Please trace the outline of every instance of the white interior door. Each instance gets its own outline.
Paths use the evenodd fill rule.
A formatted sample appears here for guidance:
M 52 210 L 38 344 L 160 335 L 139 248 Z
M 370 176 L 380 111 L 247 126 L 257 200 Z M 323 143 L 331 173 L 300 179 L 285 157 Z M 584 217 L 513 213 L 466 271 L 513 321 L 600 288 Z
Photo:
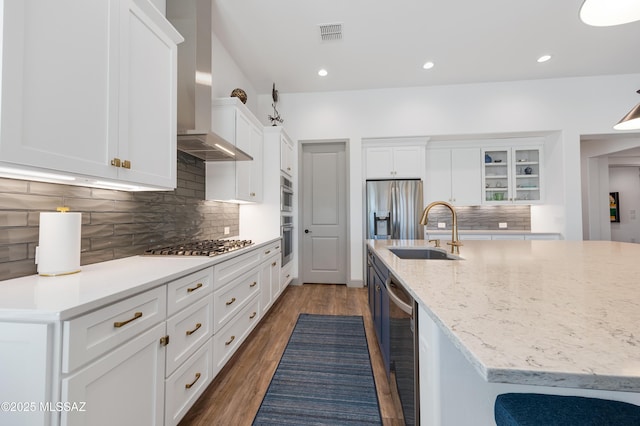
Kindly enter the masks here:
M 301 277 L 303 283 L 320 283 L 347 284 L 347 192 L 345 143 L 323 143 L 321 144 L 304 144 L 303 148 L 301 173 L 302 181 L 302 230 Z

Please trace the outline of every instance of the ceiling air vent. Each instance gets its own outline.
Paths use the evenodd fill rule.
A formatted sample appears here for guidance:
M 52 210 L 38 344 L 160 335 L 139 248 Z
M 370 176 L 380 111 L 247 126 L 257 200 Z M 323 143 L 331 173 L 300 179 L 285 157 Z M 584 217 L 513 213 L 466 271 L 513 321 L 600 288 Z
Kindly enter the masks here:
M 335 23 L 331 24 L 319 24 L 320 32 L 320 36 L 322 41 L 333 41 L 342 39 L 342 23 Z

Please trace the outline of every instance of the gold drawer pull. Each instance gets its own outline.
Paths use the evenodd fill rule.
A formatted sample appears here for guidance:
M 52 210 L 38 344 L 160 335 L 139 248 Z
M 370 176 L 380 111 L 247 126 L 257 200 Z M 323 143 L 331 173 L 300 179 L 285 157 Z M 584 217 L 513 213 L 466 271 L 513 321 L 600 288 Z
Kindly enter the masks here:
M 198 283 L 195 287 L 189 288 L 187 290 L 188 293 L 192 292 L 202 287 L 203 287 L 203 285 L 202 283 Z
M 202 324 L 198 322 L 193 330 L 188 330 L 186 331 L 186 335 L 189 336 L 196 332 L 200 327 L 201 329 Z
M 196 372 L 194 381 L 190 383 L 185 385 L 186 390 L 187 389 L 190 389 L 199 379 L 201 377 L 201 373 L 197 373 Z
M 169 335 L 167 335 L 160 338 L 160 342 L 163 346 L 167 346 L 169 343 L 169 339 L 170 341 Z
M 277 264 L 277 262 L 273 262 L 272 265 L 272 267 L 275 267 Z
M 232 304 L 236 301 L 236 299 L 234 296 L 231 300 L 226 302 L 227 307 L 228 306 Z
M 276 250 L 280 248 L 280 246 L 276 246 L 275 248 Z
M 235 340 L 235 336 L 231 336 L 230 340 L 226 342 L 225 341 L 225 345 L 229 346 L 227 345 L 229 345 Z
M 124 160 L 122 163 L 122 167 L 126 169 L 131 169 L 131 162 L 128 160 Z
M 265 256 L 266 255 L 270 254 L 270 250 L 268 250 L 265 252 Z
M 114 326 L 115 328 L 119 328 L 143 316 L 142 312 L 136 312 L 134 315 L 134 317 L 128 320 L 119 322 L 114 322 Z
M 256 286 L 257 284 L 257 282 L 255 281 L 250 284 L 250 288 L 252 288 Z
M 255 317 L 257 314 L 257 312 L 253 312 L 250 316 L 249 318 L 251 319 L 255 318 Z
M 118 158 L 113 158 L 111 161 L 111 165 L 117 167 L 121 167 L 121 160 Z

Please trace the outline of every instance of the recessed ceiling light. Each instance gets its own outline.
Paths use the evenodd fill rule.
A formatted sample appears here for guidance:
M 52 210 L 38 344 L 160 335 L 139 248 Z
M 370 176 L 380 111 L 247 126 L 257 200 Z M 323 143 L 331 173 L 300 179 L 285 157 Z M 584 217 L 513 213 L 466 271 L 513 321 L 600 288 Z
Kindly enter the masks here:
M 318 75 L 322 77 L 324 77 L 328 75 L 328 71 L 325 69 L 321 69 L 318 71 Z
M 580 17 L 583 22 L 589 25 L 596 26 L 614 26 L 640 20 L 640 5 L 637 1 L 625 0 L 585 0 L 580 10 Z
M 549 61 L 551 59 L 551 55 L 544 55 L 540 57 L 537 60 L 538 63 L 541 63 Z
M 427 62 L 423 65 L 424 70 L 425 69 L 430 69 L 434 67 L 435 66 L 434 62 L 430 61 L 429 61 Z

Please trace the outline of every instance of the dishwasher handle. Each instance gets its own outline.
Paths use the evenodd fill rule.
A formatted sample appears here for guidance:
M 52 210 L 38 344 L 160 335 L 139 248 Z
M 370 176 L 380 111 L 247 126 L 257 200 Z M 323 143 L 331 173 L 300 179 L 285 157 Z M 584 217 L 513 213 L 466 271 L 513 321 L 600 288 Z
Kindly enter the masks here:
M 392 281 L 392 276 L 390 273 L 385 283 L 388 293 L 390 299 L 404 312 L 413 317 L 413 307 L 403 301 L 393 292 L 392 287 L 397 287 L 397 284 Z

